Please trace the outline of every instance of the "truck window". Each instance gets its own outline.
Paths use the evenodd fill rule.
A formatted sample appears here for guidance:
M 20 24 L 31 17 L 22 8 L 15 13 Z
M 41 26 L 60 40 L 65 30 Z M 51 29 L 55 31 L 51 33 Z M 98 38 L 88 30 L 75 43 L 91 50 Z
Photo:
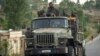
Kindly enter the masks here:
M 65 19 L 61 18 L 57 18 L 59 19 L 45 19 L 33 20 L 32 25 L 33 30 L 34 29 L 43 28 L 67 28 L 68 26 L 68 20 L 64 18 Z

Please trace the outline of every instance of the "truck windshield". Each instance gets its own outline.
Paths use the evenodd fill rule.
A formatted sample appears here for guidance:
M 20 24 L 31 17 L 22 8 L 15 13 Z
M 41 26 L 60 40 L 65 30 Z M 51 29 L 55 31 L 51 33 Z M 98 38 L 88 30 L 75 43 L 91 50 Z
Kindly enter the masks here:
M 62 17 L 62 19 L 60 18 L 58 19 L 45 19 L 33 20 L 32 25 L 33 29 L 44 28 L 67 28 L 68 26 L 68 20 L 67 19 L 63 19 Z

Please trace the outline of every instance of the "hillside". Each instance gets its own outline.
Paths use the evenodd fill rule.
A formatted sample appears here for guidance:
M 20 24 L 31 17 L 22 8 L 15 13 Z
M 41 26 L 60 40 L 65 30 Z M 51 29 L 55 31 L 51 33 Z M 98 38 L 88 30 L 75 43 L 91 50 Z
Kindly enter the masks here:
M 99 23 L 100 21 L 100 10 L 84 10 L 84 13 L 90 16 L 90 21 L 93 23 Z
M 87 27 L 88 29 L 91 33 L 89 37 L 91 38 L 91 36 L 96 36 L 98 33 L 97 34 L 98 30 L 96 27 L 96 24 L 100 24 L 100 10 L 95 10 L 91 9 L 93 10 L 84 10 L 84 13 L 88 15 L 89 17 L 90 22 Z

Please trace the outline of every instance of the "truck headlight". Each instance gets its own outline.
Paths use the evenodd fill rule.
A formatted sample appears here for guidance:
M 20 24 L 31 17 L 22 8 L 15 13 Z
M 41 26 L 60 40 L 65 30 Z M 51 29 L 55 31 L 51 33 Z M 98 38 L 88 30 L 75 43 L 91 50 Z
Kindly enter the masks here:
M 65 43 L 63 42 L 58 43 L 61 45 L 62 45 Z

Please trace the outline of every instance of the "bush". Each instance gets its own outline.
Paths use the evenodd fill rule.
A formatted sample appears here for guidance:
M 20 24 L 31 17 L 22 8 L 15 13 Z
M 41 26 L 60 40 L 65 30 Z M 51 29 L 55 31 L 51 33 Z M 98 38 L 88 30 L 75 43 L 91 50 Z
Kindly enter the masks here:
M 97 29 L 97 33 L 100 33 L 100 24 L 96 24 L 95 27 Z

